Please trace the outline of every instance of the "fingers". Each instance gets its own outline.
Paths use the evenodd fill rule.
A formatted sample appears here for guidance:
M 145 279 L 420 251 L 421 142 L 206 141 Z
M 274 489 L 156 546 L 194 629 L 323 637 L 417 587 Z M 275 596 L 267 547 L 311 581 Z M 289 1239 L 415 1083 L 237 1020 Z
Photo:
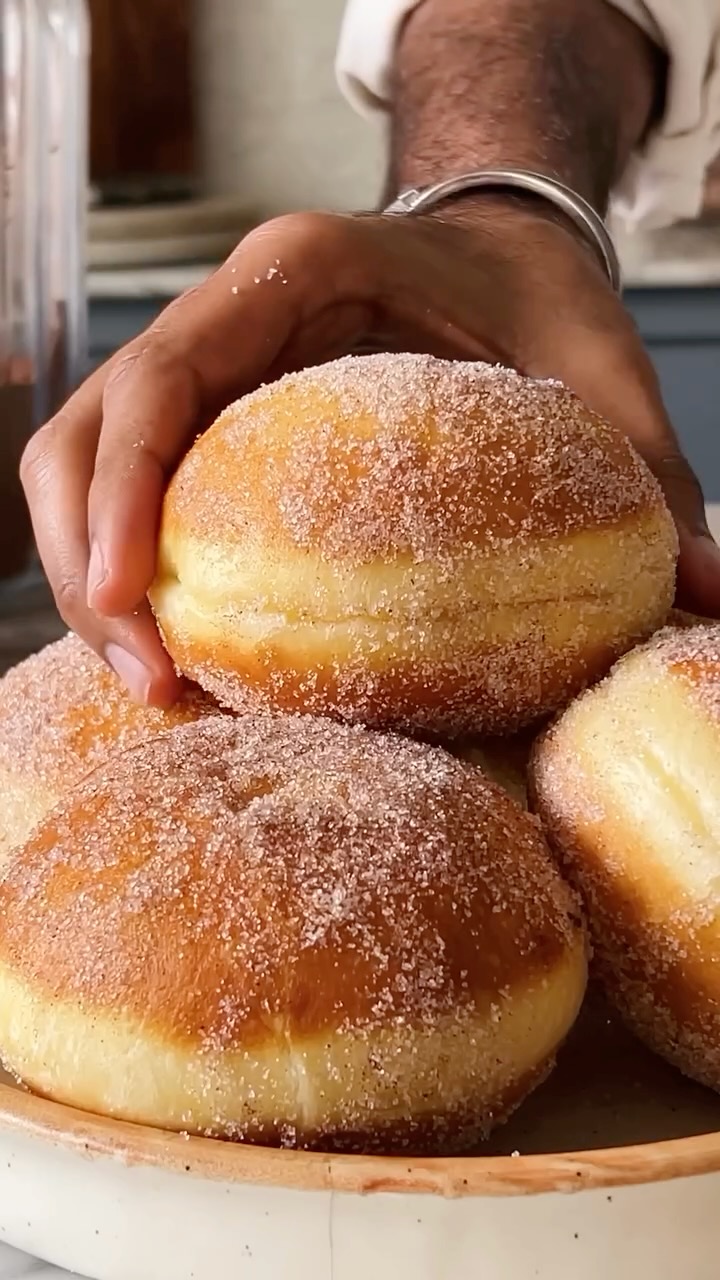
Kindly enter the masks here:
M 700 485 L 688 462 L 679 452 L 657 456 L 652 450 L 644 456 L 660 482 L 677 525 L 680 548 L 677 585 L 677 603 L 681 607 L 706 617 L 720 617 L 720 549 L 714 540 L 707 524 L 704 499 Z
M 678 528 L 680 551 L 678 566 L 678 602 L 690 610 L 709 617 L 720 617 L 720 550 L 708 530 L 702 489 L 682 451 L 663 404 L 656 373 L 629 317 L 618 302 L 612 303 L 618 313 L 599 331 L 579 325 L 571 330 L 550 330 L 543 351 L 534 353 L 536 367 L 561 379 L 588 405 L 623 430 L 656 475 Z
M 364 327 L 366 312 L 361 301 L 352 301 L 358 278 L 371 290 L 368 273 L 358 272 L 352 220 L 324 215 L 300 215 L 270 223 L 247 238 L 208 282 L 171 305 L 151 328 L 93 376 L 29 445 L 21 468 L 39 551 L 64 621 L 111 664 L 136 698 L 166 705 L 178 695 L 179 682 L 159 638 L 145 597 L 154 573 L 158 523 L 166 480 L 195 432 L 230 399 L 285 368 L 335 354 Z
M 100 620 L 87 604 L 86 581 L 89 553 L 86 522 L 87 494 L 94 462 L 94 444 L 98 430 L 99 377 L 92 378 L 53 421 L 35 435 L 26 449 L 22 464 L 22 478 L 31 511 L 37 547 L 60 612 L 66 624 L 110 664 L 136 700 L 169 705 L 176 699 L 180 684 L 161 642 L 146 604 L 135 616 L 115 619 L 110 623 Z
M 229 260 L 202 286 L 171 305 L 118 365 L 105 386 L 102 403 L 102 425 L 87 506 L 91 556 L 90 602 L 105 615 L 127 614 L 142 601 L 153 576 L 158 522 L 165 483 L 203 417 L 209 416 L 235 396 L 255 386 L 282 362 L 282 353 L 298 343 L 298 333 L 318 329 L 318 321 L 335 300 L 335 293 L 348 259 L 348 223 L 332 217 L 302 215 L 269 224 L 245 239 Z M 327 323 L 318 335 L 327 347 Z
M 100 421 L 101 380 L 94 376 L 72 397 L 54 419 L 32 436 L 23 454 L 20 473 L 30 511 L 37 548 L 62 617 L 71 625 L 70 617 L 77 618 L 85 602 L 85 577 L 88 555 L 87 522 L 87 494 L 92 475 Z
M 194 370 L 181 362 L 166 361 L 150 341 L 143 349 L 129 352 L 110 375 L 104 389 L 101 413 L 102 425 L 85 503 L 87 533 L 91 547 L 86 596 L 91 607 L 104 616 L 119 616 L 139 608 L 154 575 L 158 521 L 167 476 L 184 448 L 201 409 L 201 392 Z
M 639 397 L 636 416 L 625 421 L 625 431 L 658 479 L 678 530 L 679 546 L 677 596 L 680 606 L 708 617 L 720 617 L 720 551 L 708 528 L 703 491 L 698 479 L 681 451 L 679 443 L 663 406 L 659 389 L 654 389 L 648 401 Z

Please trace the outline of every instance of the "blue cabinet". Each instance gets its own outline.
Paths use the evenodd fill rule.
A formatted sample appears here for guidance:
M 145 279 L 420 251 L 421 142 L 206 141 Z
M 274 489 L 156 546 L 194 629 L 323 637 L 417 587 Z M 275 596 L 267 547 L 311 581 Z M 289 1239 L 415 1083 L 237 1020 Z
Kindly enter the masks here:
M 628 302 L 656 366 L 669 412 L 687 455 L 699 478 L 709 501 L 720 501 L 720 288 L 712 289 L 678 289 L 634 291 L 628 295 Z
M 720 288 L 630 290 L 626 299 L 649 349 L 659 374 L 668 408 L 684 448 L 702 483 L 708 500 L 720 503 Z M 97 363 L 147 325 L 164 305 L 163 300 L 149 298 L 140 300 L 97 299 L 91 304 L 90 327 L 92 361 Z

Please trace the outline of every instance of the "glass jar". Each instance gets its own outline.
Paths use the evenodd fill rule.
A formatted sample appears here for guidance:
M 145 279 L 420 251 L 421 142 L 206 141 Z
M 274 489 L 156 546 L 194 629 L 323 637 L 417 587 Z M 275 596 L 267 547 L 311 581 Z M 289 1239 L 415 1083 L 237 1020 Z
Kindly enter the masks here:
M 85 0 L 0 0 L 0 581 L 17 578 L 29 565 L 33 551 L 32 531 L 18 475 L 19 460 L 29 435 L 57 409 L 86 371 L 85 251 L 88 168 L 89 21 Z

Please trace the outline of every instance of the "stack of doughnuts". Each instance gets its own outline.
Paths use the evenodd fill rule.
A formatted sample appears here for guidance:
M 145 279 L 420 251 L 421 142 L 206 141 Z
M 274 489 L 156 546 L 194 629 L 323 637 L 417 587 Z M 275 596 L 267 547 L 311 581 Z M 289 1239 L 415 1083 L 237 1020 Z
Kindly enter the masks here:
M 653 1000 L 672 1029 L 673 1060 L 694 1073 L 715 1027 L 685 1036 L 700 981 L 681 946 L 663 1005 L 654 950 L 669 932 L 636 931 L 645 900 L 623 855 L 622 751 L 640 750 L 641 697 L 632 693 L 633 663 L 662 665 L 673 644 L 697 647 L 696 628 L 684 620 L 652 641 L 672 608 L 678 540 L 660 488 L 625 438 L 560 386 L 480 364 L 403 355 L 348 358 L 286 377 L 229 407 L 182 461 L 166 492 L 151 601 L 165 646 L 193 689 L 171 713 L 132 706 L 104 668 L 73 636 L 23 664 L 0 682 L 0 778 L 14 797 L 0 839 L 0 1058 L 28 1087 L 62 1102 L 133 1121 L 220 1138 L 331 1150 L 433 1153 L 472 1150 L 549 1072 L 584 998 L 589 952 L 584 900 L 601 973 L 628 1020 L 664 1053 L 669 1040 L 648 1030 Z M 707 846 L 692 889 L 712 895 L 712 857 Z M 701 820 L 671 784 L 653 795 L 686 806 L 698 842 Z M 618 957 L 637 940 L 634 981 Z M 698 708 L 689 696 L 673 705 L 690 723 Z M 660 854 L 646 824 L 647 868 Z M 705 628 L 707 651 L 720 636 Z

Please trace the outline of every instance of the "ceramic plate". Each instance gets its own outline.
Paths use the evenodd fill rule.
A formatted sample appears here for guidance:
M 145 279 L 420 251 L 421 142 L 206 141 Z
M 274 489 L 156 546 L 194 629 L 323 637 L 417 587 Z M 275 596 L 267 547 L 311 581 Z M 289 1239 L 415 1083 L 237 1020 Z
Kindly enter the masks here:
M 33 1097 L 6 1081 L 0 1084 L 0 1234 L 6 1243 L 97 1280 L 325 1280 L 544 1280 L 641 1280 L 716 1280 L 720 1233 L 720 1097 L 688 1082 L 635 1044 L 592 998 L 552 1077 L 477 1157 L 427 1161 L 311 1155 L 184 1138 L 90 1116 Z

